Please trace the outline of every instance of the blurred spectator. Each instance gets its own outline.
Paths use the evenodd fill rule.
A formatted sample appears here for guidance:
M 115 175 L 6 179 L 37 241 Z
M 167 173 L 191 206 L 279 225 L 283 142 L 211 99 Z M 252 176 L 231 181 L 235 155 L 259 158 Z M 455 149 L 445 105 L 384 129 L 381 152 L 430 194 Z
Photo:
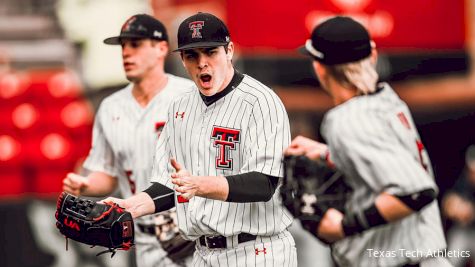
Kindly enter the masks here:
M 103 39 L 116 33 L 117 30 L 127 18 L 137 13 L 147 13 L 150 9 L 148 1 L 138 0 L 119 1 L 113 0 L 58 0 L 56 8 L 59 21 L 67 38 L 78 45 L 81 50 L 81 69 L 84 80 L 88 89 L 93 89 L 97 90 L 106 87 L 126 84 L 127 82 L 123 73 L 121 57 L 117 57 L 117 53 L 120 53 L 120 47 L 113 49 L 106 47 L 102 44 Z
M 475 220 L 474 222 L 475 214 L 475 145 L 472 145 L 467 149 L 465 157 L 465 168 L 453 187 L 445 196 L 443 200 L 443 211 L 446 217 L 454 223 L 448 232 L 447 236 L 448 240 L 448 250 L 469 251 L 471 262 L 474 262 L 475 254 Z M 448 259 L 456 266 L 466 266 L 468 258 L 464 257 L 453 257 Z

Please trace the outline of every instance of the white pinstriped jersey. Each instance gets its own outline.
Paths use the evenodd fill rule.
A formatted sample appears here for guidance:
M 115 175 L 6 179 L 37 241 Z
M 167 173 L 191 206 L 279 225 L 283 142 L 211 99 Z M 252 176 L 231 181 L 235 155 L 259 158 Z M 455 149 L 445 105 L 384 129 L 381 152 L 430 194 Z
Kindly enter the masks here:
M 176 101 L 170 108 L 168 122 L 157 145 L 152 181 L 160 182 L 173 190 L 170 175 L 173 171 L 169 163 L 170 157 L 174 158 L 195 176 L 225 176 L 255 171 L 278 177 L 283 177 L 282 155 L 284 149 L 290 144 L 290 133 L 288 116 L 282 102 L 272 90 L 245 74 L 243 80 L 233 87 L 232 91 L 208 106 L 204 102 L 197 88 Z M 244 203 L 235 203 L 219 201 L 195 196 L 186 203 L 179 203 L 176 199 L 179 227 L 185 236 L 193 240 L 202 235 L 216 235 L 231 236 L 242 232 L 267 236 L 280 233 L 291 224 L 292 218 L 281 204 L 277 189 L 271 200 L 266 202 Z M 249 187 L 253 186 L 249 180 Z
M 329 146 L 331 157 L 338 169 L 342 171 L 354 189 L 354 193 L 346 208 L 354 212 L 366 209 L 372 204 L 379 193 L 385 191 L 395 195 L 406 195 L 426 189 L 438 190 L 434 180 L 429 158 L 423 146 L 407 105 L 402 101 L 388 84 L 382 84 L 382 90 L 370 95 L 355 97 L 329 111 L 325 116 L 322 126 L 322 133 Z M 335 260 L 342 266 L 395 266 L 410 261 L 418 261 L 418 258 L 405 258 L 400 249 L 424 252 L 416 256 L 427 255 L 427 251 L 435 251 L 439 249 L 445 249 L 446 245 L 442 229 L 438 205 L 435 201 L 422 210 L 396 222 L 368 230 L 362 234 L 349 237 L 335 243 L 332 250 Z M 368 249 L 395 252 L 395 257 L 375 257 Z
M 149 187 L 150 183 L 149 179 L 153 162 L 154 149 L 160 132 L 167 118 L 167 113 L 170 103 L 179 96 L 190 90 L 193 83 L 189 80 L 168 74 L 168 82 L 164 89 L 151 100 L 146 107 L 141 107 L 132 94 L 132 84 L 105 98 L 102 102 L 96 115 L 93 131 L 93 144 L 87 159 L 84 164 L 85 168 L 91 171 L 99 171 L 118 178 L 118 183 L 122 197 L 126 198 Z M 151 217 L 144 217 L 137 220 L 146 223 L 151 223 Z

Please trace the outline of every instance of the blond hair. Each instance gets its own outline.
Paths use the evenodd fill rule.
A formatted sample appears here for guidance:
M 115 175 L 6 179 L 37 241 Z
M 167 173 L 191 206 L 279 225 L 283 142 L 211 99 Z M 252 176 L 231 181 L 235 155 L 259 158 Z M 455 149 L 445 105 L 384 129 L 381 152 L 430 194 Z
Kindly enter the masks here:
M 346 87 L 351 87 L 353 86 L 357 88 L 357 94 L 368 94 L 374 92 L 376 89 L 376 84 L 379 78 L 377 73 L 375 67 L 371 61 L 371 56 L 355 62 L 327 66 L 329 73 L 341 84 Z

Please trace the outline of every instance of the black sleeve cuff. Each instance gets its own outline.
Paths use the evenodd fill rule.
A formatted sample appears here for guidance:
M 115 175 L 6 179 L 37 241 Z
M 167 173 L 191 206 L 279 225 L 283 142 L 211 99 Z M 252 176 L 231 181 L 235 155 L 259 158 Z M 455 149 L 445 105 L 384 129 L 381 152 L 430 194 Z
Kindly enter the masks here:
M 151 183 L 153 184 L 142 192 L 144 192 L 148 194 L 152 199 L 154 201 L 155 207 L 155 213 L 156 213 L 170 209 L 174 207 L 175 205 L 174 197 L 175 195 L 174 191 L 167 187 L 159 183 Z
M 345 214 L 345 215 L 342 221 L 342 226 L 345 236 L 349 236 L 363 232 L 371 228 L 388 223 L 382 216 L 374 203 L 372 206 L 365 210 L 360 215 L 356 213 L 354 214 Z
M 279 177 L 270 176 L 262 173 L 256 172 L 251 172 L 242 174 L 233 175 L 225 177 L 228 181 L 229 189 L 228 197 L 226 201 L 231 202 L 237 202 L 241 203 L 252 202 L 265 202 L 269 201 L 272 197 L 274 193 L 278 183 Z

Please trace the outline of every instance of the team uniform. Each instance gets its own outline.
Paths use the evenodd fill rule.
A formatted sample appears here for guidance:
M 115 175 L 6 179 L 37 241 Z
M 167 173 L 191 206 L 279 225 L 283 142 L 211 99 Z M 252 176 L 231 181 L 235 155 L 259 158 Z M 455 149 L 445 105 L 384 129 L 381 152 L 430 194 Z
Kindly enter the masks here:
M 347 181 L 355 190 L 346 208 L 351 213 L 361 212 L 373 204 L 377 196 L 384 191 L 394 195 L 409 195 L 427 189 L 437 190 L 428 155 L 422 144 L 408 107 L 396 94 L 388 84 L 381 84 L 376 92 L 368 95 L 354 97 L 330 110 L 325 116 L 321 132 L 328 144 L 331 157 L 337 168 L 345 174 Z M 446 246 L 437 201 L 433 201 L 419 212 L 415 212 L 399 221 L 370 229 L 360 234 L 344 238 L 332 245 L 332 255 L 339 266 L 399 266 L 409 263 L 429 263 L 432 259 L 422 259 L 431 256 L 440 256 Z M 387 253 L 382 256 L 375 255 L 375 251 Z M 432 266 L 436 266 L 438 258 L 434 258 Z
M 211 104 L 205 101 L 197 88 L 178 99 L 170 107 L 168 120 L 157 146 L 151 180 L 173 189 L 170 176 L 174 171 L 169 162 L 173 157 L 194 176 L 225 176 L 256 171 L 270 176 L 283 177 L 282 152 L 290 143 L 290 133 L 288 117 L 283 104 L 273 91 L 251 77 L 235 72 L 233 79 L 226 89 L 214 96 L 215 100 Z M 234 203 L 204 198 L 196 196 L 187 201 L 178 195 L 175 199 L 178 217 L 178 224 L 181 232 L 186 238 L 197 241 L 197 249 L 193 262 L 194 266 L 282 266 L 296 266 L 297 262 L 294 240 L 287 230 L 292 221 L 292 216 L 280 204 L 278 189 L 268 202 Z M 203 236 L 225 236 L 227 248 L 219 249 L 208 248 Z M 241 237 L 247 234 L 254 236 L 250 241 L 241 242 Z
M 193 83 L 189 80 L 168 74 L 168 83 L 145 107 L 141 107 L 132 94 L 133 83 L 108 97 L 103 100 L 96 115 L 93 131 L 93 144 L 89 155 L 83 167 L 91 171 L 102 172 L 117 178 L 120 191 L 123 197 L 129 197 L 147 188 L 150 184 L 149 180 L 153 161 L 154 149 L 161 131 L 167 119 L 167 111 L 171 102 L 179 96 L 190 90 Z M 155 234 L 146 233 L 144 229 L 153 229 L 154 216 L 147 216 L 136 219 L 135 235 L 137 262 L 137 266 L 174 266 L 173 262 L 166 257 L 166 253 L 161 247 Z

